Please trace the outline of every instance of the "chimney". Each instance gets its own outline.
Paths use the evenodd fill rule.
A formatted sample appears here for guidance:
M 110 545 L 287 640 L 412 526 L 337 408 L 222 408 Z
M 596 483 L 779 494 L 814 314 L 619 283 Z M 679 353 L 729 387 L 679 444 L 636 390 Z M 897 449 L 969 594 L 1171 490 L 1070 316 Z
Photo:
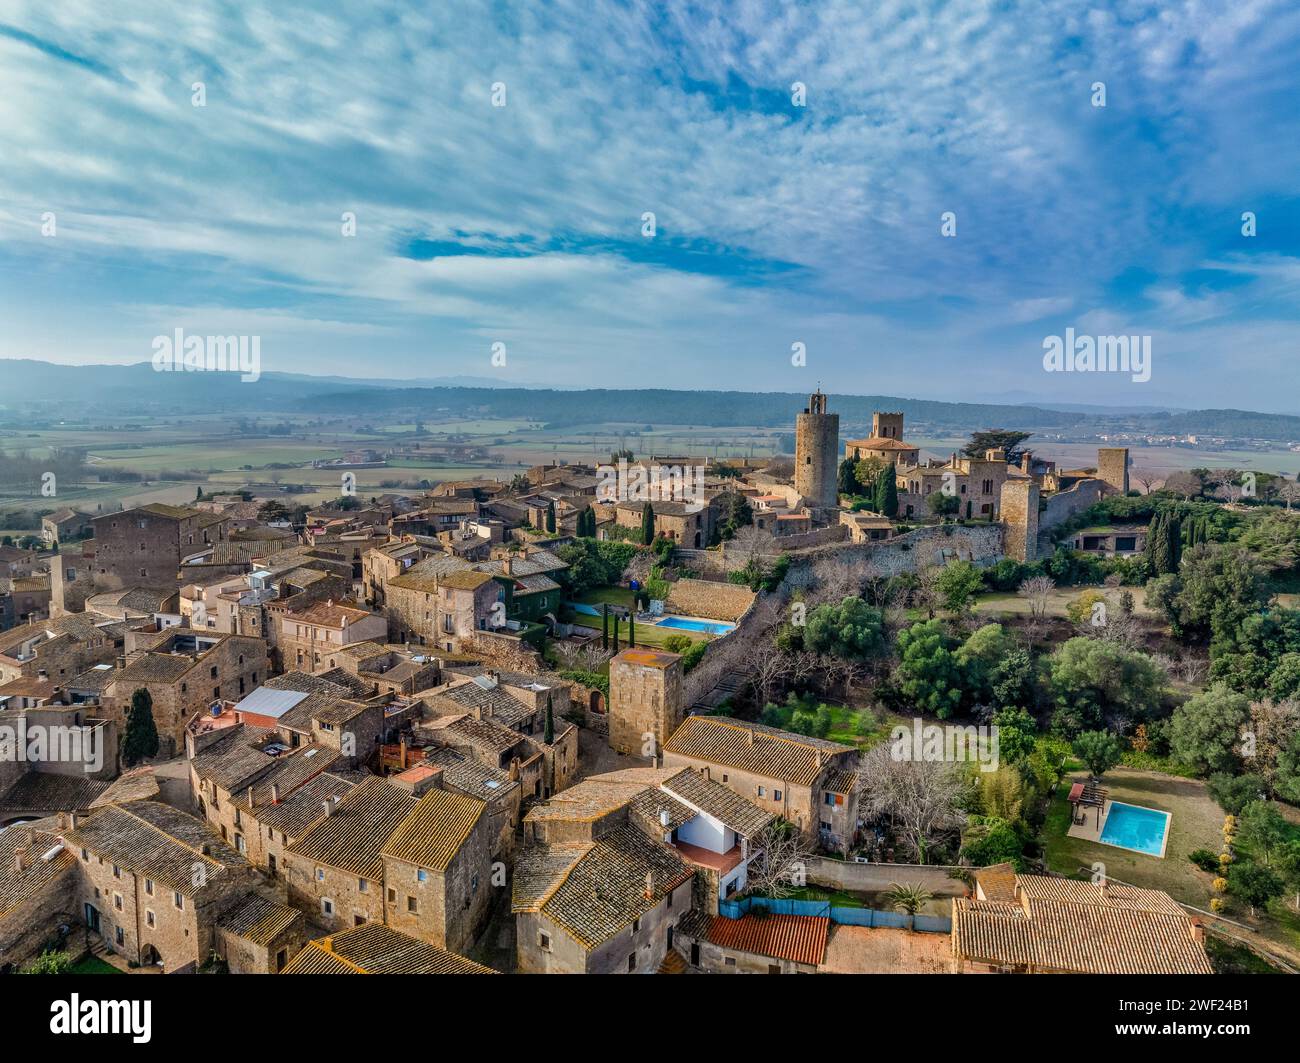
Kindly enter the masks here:
M 16 848 L 14 854 L 14 869 L 16 874 L 20 875 L 24 873 L 26 865 L 26 850 L 22 848 Z
M 516 757 L 511 760 L 509 768 L 509 777 L 511 781 L 518 781 L 519 777 L 519 771 L 520 763 L 518 757 Z
M 513 559 L 508 555 L 503 558 L 503 574 L 508 576 L 513 575 Z
M 1098 885 L 1100 893 L 1103 899 L 1108 899 L 1110 895 L 1108 879 L 1104 876 L 1098 879 Z
M 647 871 L 645 879 L 644 895 L 647 900 L 653 900 L 654 895 L 653 872 Z
M 670 823 L 670 815 L 668 809 L 661 809 L 659 813 L 659 822 L 662 827 L 667 828 Z
M 247 791 L 247 800 L 250 810 L 254 807 L 254 787 L 250 784 Z
M 1021 459 L 1021 470 L 1026 473 L 1031 473 L 1033 460 L 1031 451 L 1023 451 Z
M 211 852 L 211 847 L 209 843 L 205 842 L 201 844 L 200 849 L 201 855 L 206 856 L 210 856 Z
M 274 783 L 271 786 L 271 801 L 272 805 L 278 804 L 278 784 Z
M 322 802 L 323 806 L 323 812 L 325 816 L 331 816 L 333 809 L 333 804 L 328 798 Z
M 1203 946 L 1205 943 L 1205 929 L 1203 924 L 1199 919 L 1193 918 L 1190 921 L 1190 930 L 1193 942 Z
M 746 734 L 746 744 L 750 746 L 754 745 L 754 733 L 752 729 L 747 729 Z

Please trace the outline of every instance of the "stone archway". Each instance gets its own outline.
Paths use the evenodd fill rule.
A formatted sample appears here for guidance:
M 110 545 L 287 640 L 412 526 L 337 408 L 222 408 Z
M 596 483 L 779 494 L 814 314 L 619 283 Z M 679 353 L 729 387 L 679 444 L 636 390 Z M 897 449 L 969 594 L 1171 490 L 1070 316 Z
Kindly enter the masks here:
M 590 712 L 596 715 L 603 715 L 605 711 L 603 694 L 597 690 L 591 690 L 589 697 L 589 708 Z

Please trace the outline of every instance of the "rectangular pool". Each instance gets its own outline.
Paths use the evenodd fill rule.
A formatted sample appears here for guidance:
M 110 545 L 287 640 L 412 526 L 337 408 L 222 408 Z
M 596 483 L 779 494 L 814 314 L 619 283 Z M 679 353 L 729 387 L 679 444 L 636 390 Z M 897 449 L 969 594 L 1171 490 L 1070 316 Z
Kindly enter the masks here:
M 723 622 L 717 622 L 670 616 L 659 621 L 655 626 L 659 628 L 670 628 L 707 633 L 714 635 L 724 635 L 734 630 L 735 624 Z
M 1143 807 L 1112 801 L 1099 840 L 1105 844 L 1158 857 L 1164 857 L 1170 818 L 1169 813 Z

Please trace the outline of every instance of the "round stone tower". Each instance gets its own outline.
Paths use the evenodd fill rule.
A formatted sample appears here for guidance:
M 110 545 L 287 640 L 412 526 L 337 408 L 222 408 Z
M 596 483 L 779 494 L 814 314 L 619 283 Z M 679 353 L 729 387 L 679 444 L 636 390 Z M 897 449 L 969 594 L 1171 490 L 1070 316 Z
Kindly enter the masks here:
M 813 507 L 828 509 L 837 506 L 837 468 L 839 416 L 826 412 L 827 396 L 818 390 L 810 397 L 808 405 L 796 418 L 796 447 L 794 480 L 795 488 Z

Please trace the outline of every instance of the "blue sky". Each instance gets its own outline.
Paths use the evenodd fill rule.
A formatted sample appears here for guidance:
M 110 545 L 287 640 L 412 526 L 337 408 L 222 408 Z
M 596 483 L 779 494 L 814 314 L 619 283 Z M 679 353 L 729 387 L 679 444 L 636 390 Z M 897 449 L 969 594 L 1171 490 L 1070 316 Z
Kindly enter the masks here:
M 261 335 L 264 369 L 393 378 L 467 376 L 579 386 L 812 390 L 960 399 L 1242 407 L 1300 413 L 1300 10 L 1292 3 L 837 3 L 466 3 L 349 5 L 41 2 L 16 0 L 0 12 L 0 356 L 78 363 L 146 361 L 153 336 L 174 330 Z M 1152 336 L 1152 378 L 1043 372 L 1043 338 L 1065 332 Z M 1255 212 L 1259 235 L 1242 236 L 1242 212 Z M 945 211 L 956 213 L 957 236 L 940 235 Z M 206 107 L 191 106 L 192 83 L 205 83 Z M 356 213 L 357 235 L 342 236 L 342 213 Z M 807 365 L 790 364 L 794 342 L 806 344 Z M 506 366 L 491 365 L 495 342 L 506 343 Z M 1105 82 L 1106 107 L 1091 105 L 1096 81 Z M 41 235 L 44 213 L 54 212 L 57 235 Z M 492 106 L 493 83 L 505 84 L 505 107 Z M 806 85 L 806 106 L 792 104 L 793 83 Z M 642 235 L 644 212 L 656 215 L 655 236 Z

